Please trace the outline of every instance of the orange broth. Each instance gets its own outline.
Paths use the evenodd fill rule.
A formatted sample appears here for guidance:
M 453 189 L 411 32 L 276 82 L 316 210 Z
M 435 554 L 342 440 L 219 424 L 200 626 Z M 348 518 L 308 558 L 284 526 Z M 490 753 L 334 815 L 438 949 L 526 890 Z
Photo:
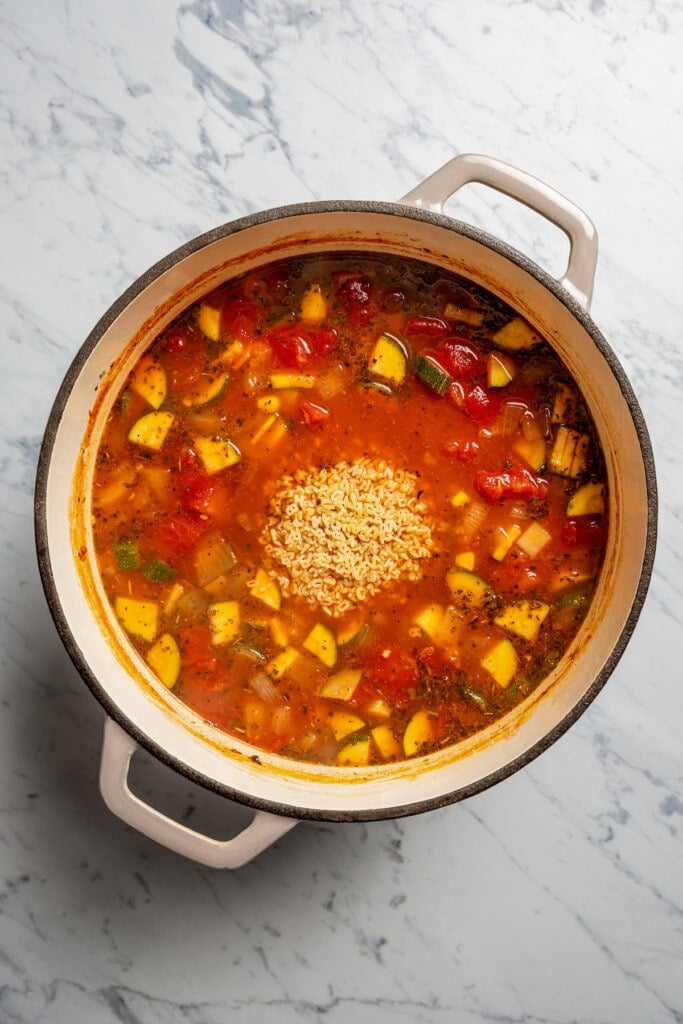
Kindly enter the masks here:
M 494 295 L 430 265 L 397 258 L 339 254 L 283 261 L 226 284 L 184 313 L 154 341 L 124 384 L 108 419 L 99 449 L 93 488 L 94 538 L 102 584 L 130 641 L 170 690 L 209 723 L 260 748 L 301 760 L 352 767 L 401 760 L 453 744 L 489 725 L 534 690 L 561 658 L 587 611 L 602 562 L 606 536 L 606 487 L 603 461 L 595 432 L 574 382 L 546 342 Z

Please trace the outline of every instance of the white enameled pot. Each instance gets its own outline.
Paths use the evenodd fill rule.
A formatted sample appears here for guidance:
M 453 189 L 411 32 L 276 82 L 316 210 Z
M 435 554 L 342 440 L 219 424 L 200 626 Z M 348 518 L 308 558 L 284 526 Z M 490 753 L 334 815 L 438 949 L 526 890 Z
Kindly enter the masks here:
M 356 821 L 408 815 L 457 801 L 498 782 L 533 759 L 563 733 L 589 705 L 612 672 L 631 635 L 644 600 L 654 556 L 656 525 L 656 484 L 651 449 L 643 417 L 621 366 L 588 314 L 597 257 L 597 238 L 592 224 L 579 209 L 537 179 L 490 158 L 467 155 L 452 160 L 397 203 L 323 202 L 275 209 L 224 225 L 188 243 L 149 270 L 104 315 L 77 355 L 61 387 L 48 423 L 39 462 L 36 497 L 36 532 L 40 571 L 51 611 L 71 659 L 107 712 L 100 779 L 104 799 L 113 812 L 148 836 L 197 861 L 217 867 L 237 867 L 252 858 L 301 819 Z M 184 309 L 225 280 L 284 257 L 331 251 L 386 253 L 415 258 L 454 271 L 499 295 L 549 340 L 582 389 L 605 454 L 610 498 L 608 547 L 595 598 L 571 648 L 543 684 L 504 718 L 457 746 L 396 765 L 338 769 L 298 763 L 262 752 L 207 725 L 160 684 L 127 641 L 102 591 L 92 553 L 90 494 L 94 458 L 108 412 L 127 373 L 150 341 Z M 468 182 L 480 182 L 521 201 L 561 228 L 570 240 L 570 255 L 566 274 L 558 282 L 517 252 L 487 234 L 443 215 L 444 201 Z M 130 792 L 127 779 L 130 759 L 138 744 L 192 780 L 256 810 L 249 828 L 227 842 L 218 842 L 164 816 Z

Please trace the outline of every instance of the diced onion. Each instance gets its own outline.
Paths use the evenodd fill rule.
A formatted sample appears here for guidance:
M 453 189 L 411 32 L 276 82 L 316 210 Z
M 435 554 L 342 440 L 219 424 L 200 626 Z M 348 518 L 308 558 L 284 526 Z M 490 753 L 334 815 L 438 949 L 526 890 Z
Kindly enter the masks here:
M 271 715 L 271 728 L 276 735 L 282 735 L 288 731 L 291 727 L 292 709 L 285 704 L 274 709 Z
M 493 436 L 510 436 L 517 430 L 525 410 L 526 406 L 518 402 L 511 401 L 504 404 L 496 418 L 492 424 L 490 429 Z
M 250 679 L 249 682 L 253 690 L 266 702 L 275 702 L 278 698 L 278 692 L 269 678 L 263 673 L 258 673 Z
M 459 534 L 466 538 L 473 536 L 479 530 L 488 514 L 488 509 L 486 505 L 478 502 L 473 502 L 467 508 L 458 528 Z
M 522 433 L 527 442 L 547 437 L 549 425 L 547 409 L 543 408 L 535 412 L 530 409 L 526 409 L 522 415 L 521 424 Z

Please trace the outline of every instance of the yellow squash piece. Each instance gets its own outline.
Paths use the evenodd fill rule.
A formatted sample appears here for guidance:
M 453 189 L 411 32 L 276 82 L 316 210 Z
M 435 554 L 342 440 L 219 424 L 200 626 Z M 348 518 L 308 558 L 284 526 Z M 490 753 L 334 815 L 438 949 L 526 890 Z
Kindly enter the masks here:
M 213 341 L 218 341 L 220 337 L 221 311 L 203 301 L 199 307 L 197 321 L 199 328 L 206 337 Z
M 370 737 L 363 737 L 344 746 L 339 752 L 337 756 L 337 763 L 346 766 L 365 766 L 369 764 L 370 756 Z
M 570 420 L 576 415 L 578 400 L 576 393 L 566 385 L 560 384 L 555 392 L 551 414 L 551 424 L 562 424 Z
M 167 688 L 172 689 L 175 685 L 179 676 L 181 667 L 181 655 L 177 642 L 171 634 L 165 632 L 156 642 L 147 654 L 147 661 L 161 681 Z
M 370 355 L 367 366 L 371 373 L 397 385 L 403 384 L 407 370 L 407 355 L 401 342 L 389 335 L 383 334 L 378 339 Z
M 252 596 L 276 611 L 280 610 L 281 604 L 281 594 L 276 581 L 262 568 L 258 568 L 253 582 L 250 586 Z
M 549 467 L 551 471 L 559 475 L 573 478 L 578 476 L 586 469 L 588 449 L 590 445 L 590 439 L 588 435 L 579 433 L 565 426 L 559 426 L 549 458 Z
M 327 303 L 321 289 L 320 285 L 316 283 L 309 286 L 303 296 L 301 303 L 300 314 L 300 318 L 304 323 L 313 324 L 319 324 L 324 320 L 327 314 Z
M 284 676 L 294 663 L 299 657 L 299 653 L 294 647 L 287 647 L 269 661 L 265 667 L 268 675 L 277 680 Z
M 158 631 L 159 608 L 156 602 L 145 601 L 126 597 L 117 597 L 115 601 L 115 609 L 117 617 L 126 631 L 132 635 L 137 636 L 146 641 L 151 641 L 155 639 Z
M 216 603 L 209 606 L 208 611 L 209 623 L 212 635 L 212 644 L 221 645 L 231 643 L 239 637 L 241 625 L 240 620 L 240 607 L 237 601 L 231 600 Z
M 128 440 L 141 447 L 156 451 L 160 450 L 171 427 L 175 418 L 172 413 L 165 411 L 154 411 L 144 415 L 135 422 L 129 431 Z
M 269 415 L 279 411 L 281 404 L 281 399 L 276 395 L 266 395 L 257 398 L 256 403 L 258 409 L 263 412 Z
M 406 758 L 421 752 L 431 741 L 433 737 L 433 726 L 431 717 L 426 710 L 420 710 L 414 714 L 408 723 L 403 736 L 403 748 Z
M 395 737 L 389 726 L 385 725 L 379 725 L 372 729 L 370 734 L 382 758 L 386 761 L 390 761 L 399 759 L 402 753 L 400 744 Z
M 476 559 L 475 553 L 471 551 L 465 551 L 456 555 L 454 560 L 457 567 L 471 572 L 474 568 Z
M 303 647 L 319 659 L 325 665 L 330 668 L 333 667 L 337 659 L 337 648 L 334 636 L 330 629 L 322 623 L 317 623 L 310 632 L 303 643 Z
M 499 615 L 495 617 L 494 622 L 503 628 L 528 641 L 536 641 L 541 626 L 548 614 L 550 609 L 549 605 L 539 601 L 524 600 L 505 607 Z
M 319 695 L 326 698 L 346 701 L 351 699 L 360 681 L 362 674 L 361 669 L 352 669 L 348 668 L 340 671 L 329 677 L 321 686 L 319 690 Z
M 226 372 L 209 374 L 201 381 L 197 388 L 187 395 L 182 398 L 183 404 L 187 407 L 196 407 L 206 405 L 218 398 L 225 392 L 229 380 L 229 376 Z
M 583 485 L 572 495 L 568 503 L 566 513 L 567 517 L 573 517 L 585 515 L 598 515 L 603 513 L 605 509 L 604 495 L 605 491 L 604 484 L 591 482 Z
M 483 311 L 470 307 L 458 305 L 449 301 L 445 306 L 443 315 L 446 320 L 456 320 L 476 327 L 482 325 L 484 317 Z
M 365 726 L 364 720 L 358 716 L 349 712 L 342 710 L 331 711 L 328 717 L 328 721 L 336 740 L 339 741 L 349 735 L 358 731 Z
M 486 364 L 487 366 L 487 383 L 489 388 L 498 388 L 506 386 L 514 379 L 517 370 L 516 365 L 512 359 L 504 353 L 492 351 L 487 356 Z
M 506 324 L 493 335 L 492 340 L 497 347 L 510 351 L 521 351 L 530 349 L 542 343 L 543 339 L 540 335 L 536 333 L 526 321 L 520 318 L 514 318 Z
M 221 362 L 229 365 L 237 369 L 247 361 L 249 357 L 249 347 L 245 345 L 243 341 L 239 339 L 235 339 L 228 344 L 219 357 Z
M 530 440 L 523 438 L 519 438 L 515 443 L 513 447 L 514 452 L 519 455 L 534 471 L 540 472 L 545 464 L 546 460 L 546 441 L 542 438 L 537 438 Z
M 341 626 L 340 626 L 337 632 L 336 639 L 337 646 L 345 646 L 360 637 L 361 631 L 363 631 L 366 624 L 365 619 L 360 616 L 356 616 Z
M 441 636 L 443 628 L 445 611 L 444 607 L 436 602 L 427 606 L 423 609 L 414 617 L 413 622 L 431 639 L 438 643 Z
M 167 380 L 165 371 L 161 364 L 151 356 L 145 355 L 138 363 L 131 378 L 131 388 L 156 410 L 163 404 L 167 393 Z
M 288 644 L 288 634 L 285 626 L 281 619 L 277 617 L 273 617 L 270 621 L 269 626 L 270 631 L 273 642 L 277 647 L 285 648 Z
M 283 438 L 287 431 L 286 421 L 277 413 L 270 413 L 265 416 L 265 418 L 253 432 L 249 439 L 252 445 L 258 445 L 262 443 L 265 449 L 269 450 Z
M 482 666 L 493 678 L 496 683 L 502 688 L 506 688 L 512 680 L 517 670 L 518 660 L 515 648 L 509 639 L 503 639 L 493 647 L 481 661 Z
M 491 553 L 493 558 L 497 561 L 503 561 L 513 545 L 522 534 L 522 528 L 516 523 L 506 527 L 499 527 L 496 533 L 497 539 L 494 547 Z
M 270 386 L 274 389 L 309 389 L 315 387 L 315 377 L 311 375 L 282 372 L 270 374 L 269 379 Z
M 460 489 L 451 499 L 451 505 L 455 508 L 462 508 L 470 502 L 470 496 L 464 491 Z
M 392 712 L 392 710 L 389 704 L 381 698 L 377 698 L 368 704 L 367 704 L 364 709 L 367 714 L 373 717 L 383 719 L 390 719 Z
M 482 607 L 490 594 L 490 588 L 484 579 L 464 569 L 454 568 L 447 572 L 447 583 L 453 597 L 458 604 L 473 607 Z
M 218 473 L 236 464 L 241 458 L 241 452 L 232 441 L 218 437 L 210 437 L 202 436 L 194 438 L 194 445 L 206 472 L 210 475 Z

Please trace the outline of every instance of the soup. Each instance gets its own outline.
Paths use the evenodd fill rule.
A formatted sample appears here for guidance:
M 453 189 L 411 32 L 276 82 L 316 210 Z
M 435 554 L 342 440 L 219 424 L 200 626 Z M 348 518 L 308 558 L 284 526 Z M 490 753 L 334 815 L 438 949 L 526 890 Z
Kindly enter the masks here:
M 124 632 L 163 684 L 207 722 L 262 749 L 292 758 L 339 766 L 360 766 L 411 758 L 459 742 L 508 712 L 538 686 L 564 654 L 590 603 L 605 550 L 607 498 L 603 460 L 595 432 L 574 382 L 544 339 L 494 295 L 430 265 L 397 258 L 337 254 L 282 261 L 227 283 L 170 324 L 140 358 L 117 397 L 98 449 L 93 487 L 93 537 L 102 584 Z

